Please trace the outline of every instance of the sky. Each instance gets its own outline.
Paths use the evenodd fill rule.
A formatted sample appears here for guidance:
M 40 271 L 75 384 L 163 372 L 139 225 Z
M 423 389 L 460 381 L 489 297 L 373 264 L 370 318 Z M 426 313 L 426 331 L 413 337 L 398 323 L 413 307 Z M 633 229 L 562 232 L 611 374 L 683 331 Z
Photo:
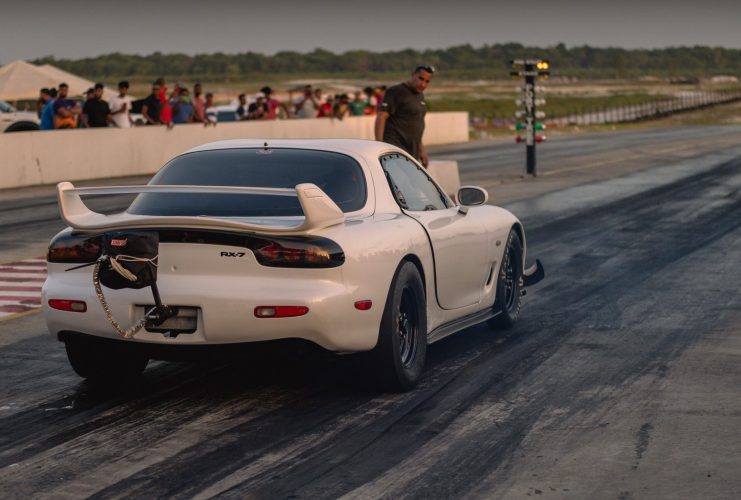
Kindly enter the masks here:
M 586 44 L 599 47 L 650 48 L 685 45 L 702 45 L 741 48 L 738 24 L 741 19 L 741 0 L 530 0 L 521 2 L 494 0 L 429 0 L 422 2 L 391 0 L 300 1 L 296 0 L 210 0 L 206 1 L 76 0 L 0 0 L 0 64 L 50 55 L 59 58 L 79 58 L 114 52 L 141 54 L 179 52 L 189 54 L 219 52 L 232 53 L 250 51 L 271 54 L 283 50 L 308 52 L 318 47 L 338 53 L 353 49 L 384 50 L 442 48 L 468 43 L 476 47 L 486 44 L 517 42 L 527 45 L 546 46 L 564 42 L 567 46 Z

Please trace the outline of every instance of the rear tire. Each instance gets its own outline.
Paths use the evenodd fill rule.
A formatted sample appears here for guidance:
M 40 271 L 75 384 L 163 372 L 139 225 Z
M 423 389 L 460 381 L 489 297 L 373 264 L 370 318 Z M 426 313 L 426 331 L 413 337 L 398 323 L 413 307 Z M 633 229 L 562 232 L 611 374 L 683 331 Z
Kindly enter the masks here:
M 120 346 L 114 345 L 114 341 L 74 338 L 64 341 L 69 362 L 74 371 L 81 377 L 87 379 L 92 383 L 117 383 L 132 380 L 139 376 L 145 370 L 149 359 L 124 345 Z
M 382 389 L 397 392 L 407 391 L 413 388 L 423 373 L 426 355 L 427 341 L 427 315 L 424 285 L 416 266 L 412 262 L 404 261 L 398 269 L 387 298 L 380 326 L 378 343 L 370 354 L 371 368 L 375 380 Z
M 494 311 L 501 311 L 498 315 L 488 321 L 488 325 L 495 329 L 509 329 L 514 325 L 520 314 L 522 303 L 523 273 L 523 254 L 521 241 L 516 231 L 512 229 L 509 234 L 497 280 L 496 300 L 493 307 Z

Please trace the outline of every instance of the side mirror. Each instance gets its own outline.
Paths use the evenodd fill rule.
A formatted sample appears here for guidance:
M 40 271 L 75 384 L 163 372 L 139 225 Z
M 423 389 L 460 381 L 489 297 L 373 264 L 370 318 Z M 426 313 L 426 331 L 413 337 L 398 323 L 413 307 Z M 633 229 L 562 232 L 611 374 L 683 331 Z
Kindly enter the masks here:
M 485 189 L 475 186 L 463 186 L 458 190 L 457 197 L 460 204 L 459 211 L 464 214 L 467 213 L 469 207 L 483 205 L 488 201 L 488 193 Z

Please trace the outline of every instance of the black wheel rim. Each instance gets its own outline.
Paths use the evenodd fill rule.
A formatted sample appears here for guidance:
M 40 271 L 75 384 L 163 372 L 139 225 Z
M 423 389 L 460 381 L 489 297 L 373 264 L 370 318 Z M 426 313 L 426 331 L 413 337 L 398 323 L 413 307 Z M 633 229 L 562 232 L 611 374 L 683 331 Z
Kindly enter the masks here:
M 516 259 L 513 248 L 509 247 L 505 256 L 505 260 L 502 265 L 502 270 L 504 281 L 504 306 L 506 310 L 511 310 L 516 301 L 516 282 L 517 278 L 516 263 Z
M 418 319 L 418 311 L 416 305 L 414 292 L 409 288 L 404 288 L 398 313 L 397 329 L 397 333 L 399 340 L 399 353 L 401 364 L 406 368 L 411 366 L 415 357 L 417 342 L 419 324 Z

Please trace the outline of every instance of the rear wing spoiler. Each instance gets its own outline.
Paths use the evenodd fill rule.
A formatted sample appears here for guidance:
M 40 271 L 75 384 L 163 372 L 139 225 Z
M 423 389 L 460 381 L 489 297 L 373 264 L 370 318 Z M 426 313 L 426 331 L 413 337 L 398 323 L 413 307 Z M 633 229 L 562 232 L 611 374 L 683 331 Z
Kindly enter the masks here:
M 90 231 L 101 231 L 127 228 L 182 227 L 205 229 L 229 229 L 245 231 L 257 231 L 265 233 L 307 233 L 344 222 L 345 216 L 341 209 L 316 184 L 306 183 L 297 185 L 294 189 L 280 188 L 213 186 L 161 185 L 94 187 L 76 188 L 71 182 L 62 182 L 57 185 L 57 193 L 61 217 L 66 224 L 75 229 Z M 154 216 L 123 213 L 107 215 L 95 212 L 89 209 L 82 200 L 81 195 L 103 195 L 136 194 L 140 193 L 213 194 L 247 194 L 297 197 L 304 214 L 304 221 L 294 226 L 281 226 L 252 223 L 232 219 L 206 216 Z

